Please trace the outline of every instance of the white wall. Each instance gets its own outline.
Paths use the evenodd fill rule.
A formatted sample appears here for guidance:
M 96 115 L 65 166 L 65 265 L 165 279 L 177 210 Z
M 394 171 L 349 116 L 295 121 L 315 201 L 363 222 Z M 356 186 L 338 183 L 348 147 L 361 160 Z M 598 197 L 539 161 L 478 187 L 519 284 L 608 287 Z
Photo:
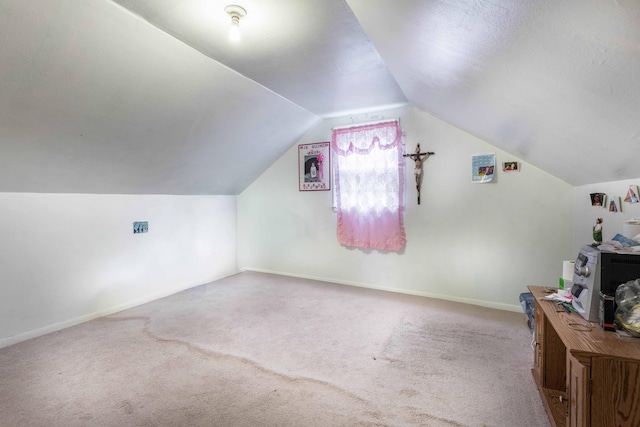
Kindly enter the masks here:
M 422 149 L 436 152 L 425 163 L 421 206 L 417 205 L 411 161 L 407 165 L 407 206 L 405 218 L 407 245 L 402 253 L 365 252 L 339 246 L 336 236 L 336 218 L 331 208 L 331 192 L 298 192 L 297 144 L 238 197 L 238 251 L 240 268 L 299 276 L 454 300 L 519 311 L 518 297 L 528 284 L 556 285 L 562 270 L 562 260 L 574 258 L 573 187 L 525 162 L 520 173 L 498 173 L 491 184 L 475 184 L 471 182 L 471 154 L 496 152 L 498 162 L 520 160 L 444 122 L 411 108 L 325 120 L 301 139 L 299 143 L 329 141 L 332 127 L 351 123 L 399 117 L 405 134 L 406 151 L 412 152 L 418 142 Z
M 576 254 L 580 247 L 585 244 L 589 244 L 593 241 L 592 230 L 597 218 L 603 218 L 603 241 L 611 240 L 618 233 L 623 234 L 623 223 L 628 220 L 634 218 L 640 218 L 640 203 L 631 204 L 623 201 L 626 195 L 630 185 L 640 186 L 640 177 L 639 179 L 601 183 L 577 187 L 575 189 L 575 202 L 576 222 L 574 250 Z M 608 195 L 615 195 L 620 196 L 622 210 L 616 213 L 608 211 L 607 207 L 595 207 L 591 205 L 590 193 L 604 193 Z
M 0 193 L 0 267 L 2 283 L 0 287 L 0 347 L 65 327 L 217 279 L 237 272 L 236 233 L 236 196 L 98 195 L 13 193 Z M 149 233 L 133 235 L 132 221 L 149 221 Z

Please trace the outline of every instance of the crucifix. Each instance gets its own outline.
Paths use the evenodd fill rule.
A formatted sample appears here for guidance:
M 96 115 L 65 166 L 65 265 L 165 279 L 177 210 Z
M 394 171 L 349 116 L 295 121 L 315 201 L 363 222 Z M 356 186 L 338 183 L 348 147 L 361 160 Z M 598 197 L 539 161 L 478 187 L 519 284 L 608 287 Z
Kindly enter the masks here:
M 422 167 L 423 161 L 427 159 L 431 155 L 436 154 L 433 152 L 420 152 L 420 144 L 417 144 L 416 148 L 415 153 L 411 154 L 404 154 L 403 157 L 409 157 L 414 160 L 415 164 L 414 174 L 416 180 L 417 198 L 418 206 L 420 203 L 420 195 L 422 172 Z

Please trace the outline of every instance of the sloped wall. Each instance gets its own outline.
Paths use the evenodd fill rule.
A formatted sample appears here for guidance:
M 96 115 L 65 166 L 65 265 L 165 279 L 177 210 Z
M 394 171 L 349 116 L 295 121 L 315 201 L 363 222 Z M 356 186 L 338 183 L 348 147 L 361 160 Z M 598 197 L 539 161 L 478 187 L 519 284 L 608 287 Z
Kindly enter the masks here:
M 236 243 L 236 196 L 85 195 L 71 194 L 0 193 L 0 268 L 2 284 L 0 288 L 0 347 L 4 346 L 193 287 L 237 272 Z M 149 221 L 149 233 L 133 234 L 132 221 Z
M 375 113 L 325 120 L 301 139 L 299 143 L 328 141 L 333 126 L 399 117 L 405 134 L 406 151 L 412 152 L 418 142 L 422 149 L 437 153 L 425 162 L 421 205 L 417 206 L 411 162 L 406 169 L 407 179 L 405 224 L 408 242 L 403 253 L 366 252 L 343 247 L 337 243 L 335 213 L 331 210 L 332 200 L 331 192 L 298 192 L 297 144 L 238 197 L 238 258 L 240 268 L 314 278 L 342 283 L 454 300 L 516 311 L 520 309 L 518 297 L 528 284 L 556 285 L 562 270 L 562 260 L 573 258 L 573 187 L 530 164 L 522 164 L 521 173 L 498 173 L 491 184 L 475 184 L 471 182 L 471 155 L 494 152 L 498 162 L 521 160 L 412 107 Z

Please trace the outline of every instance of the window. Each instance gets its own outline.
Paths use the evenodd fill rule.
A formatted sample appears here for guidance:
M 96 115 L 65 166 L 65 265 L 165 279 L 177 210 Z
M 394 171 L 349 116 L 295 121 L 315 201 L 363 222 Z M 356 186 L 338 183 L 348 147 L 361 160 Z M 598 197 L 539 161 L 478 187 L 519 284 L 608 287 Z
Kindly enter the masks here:
M 404 160 L 402 156 L 402 132 L 398 121 L 393 121 L 343 128 L 333 129 L 331 144 L 334 160 L 337 215 L 338 228 L 337 233 L 340 243 L 349 247 L 395 251 L 401 250 L 405 245 L 406 239 L 403 221 L 404 205 Z

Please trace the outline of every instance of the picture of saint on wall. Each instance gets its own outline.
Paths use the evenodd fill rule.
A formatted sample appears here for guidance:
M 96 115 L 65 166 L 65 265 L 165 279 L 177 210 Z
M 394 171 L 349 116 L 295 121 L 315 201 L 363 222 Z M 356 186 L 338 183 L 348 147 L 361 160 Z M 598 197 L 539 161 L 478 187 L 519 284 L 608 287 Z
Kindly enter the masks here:
M 590 195 L 591 201 L 591 205 L 597 207 L 601 207 L 605 206 L 606 202 L 606 195 L 603 193 L 591 193 Z
M 633 203 L 637 203 L 639 202 L 638 195 L 638 187 L 634 185 L 631 185 L 624 200 L 626 202 Z
M 609 212 L 620 212 L 621 210 L 620 197 L 616 196 L 608 196 L 608 208 Z
M 329 151 L 330 147 L 329 142 L 322 142 L 310 144 L 301 144 L 298 146 L 299 152 L 299 191 L 323 191 L 330 190 L 330 172 Z

